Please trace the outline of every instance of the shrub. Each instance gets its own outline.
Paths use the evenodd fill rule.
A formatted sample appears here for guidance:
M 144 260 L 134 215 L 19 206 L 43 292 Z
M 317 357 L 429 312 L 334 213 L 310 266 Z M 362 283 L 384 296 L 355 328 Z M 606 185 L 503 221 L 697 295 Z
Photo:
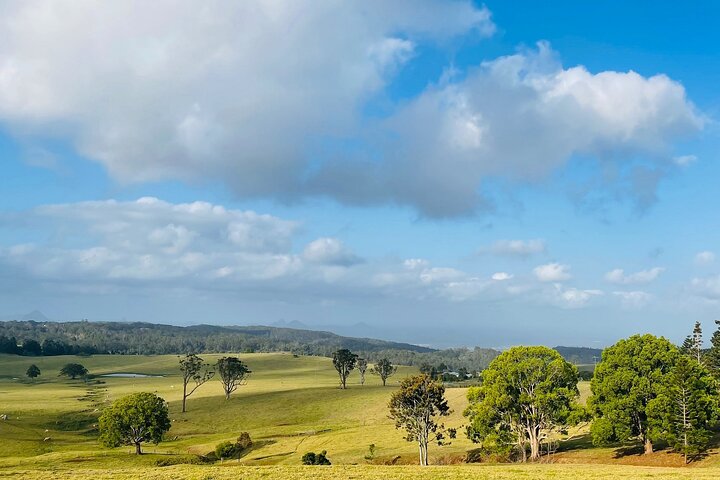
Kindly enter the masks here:
M 222 459 L 226 459 L 235 457 L 238 452 L 236 445 L 228 441 L 226 441 L 219 444 L 215 447 L 215 453 L 218 458 Z
M 209 463 L 209 459 L 205 457 L 197 455 L 172 455 L 156 460 L 155 465 L 159 467 L 187 464 L 194 465 L 198 465 L 205 464 Z
M 302 465 L 331 465 L 331 463 L 326 456 L 327 452 L 323 451 L 317 454 L 313 452 L 309 452 L 305 453 L 302 457 Z
M 235 443 L 230 442 L 228 441 L 218 444 L 215 449 L 215 456 L 220 459 L 239 458 L 248 449 L 252 447 L 252 441 L 248 432 L 242 432 Z
M 250 436 L 248 432 L 242 432 L 238 438 L 236 444 L 240 451 L 245 450 L 251 448 L 253 443 Z

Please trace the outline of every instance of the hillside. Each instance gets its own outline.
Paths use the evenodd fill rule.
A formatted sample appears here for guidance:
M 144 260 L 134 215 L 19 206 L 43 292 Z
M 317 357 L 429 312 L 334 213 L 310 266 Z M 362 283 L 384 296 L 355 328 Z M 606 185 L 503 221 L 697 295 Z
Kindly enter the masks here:
M 461 348 L 441 350 L 405 343 L 366 338 L 345 337 L 329 332 L 266 326 L 220 326 L 210 325 L 178 326 L 152 323 L 92 322 L 87 321 L 73 322 L 0 321 L 0 345 L 5 340 L 15 339 L 18 344 L 31 339 L 42 344 L 50 341 L 62 344 L 62 348 L 53 347 L 53 351 L 60 353 L 83 353 L 160 355 L 165 354 L 243 352 L 279 352 L 284 351 L 305 355 L 329 356 L 338 349 L 347 348 L 371 361 L 386 357 L 398 364 L 419 366 L 425 363 L 432 365 L 444 364 L 453 369 L 465 368 L 469 371 L 483 370 L 498 354 L 496 350 L 477 347 L 473 349 Z

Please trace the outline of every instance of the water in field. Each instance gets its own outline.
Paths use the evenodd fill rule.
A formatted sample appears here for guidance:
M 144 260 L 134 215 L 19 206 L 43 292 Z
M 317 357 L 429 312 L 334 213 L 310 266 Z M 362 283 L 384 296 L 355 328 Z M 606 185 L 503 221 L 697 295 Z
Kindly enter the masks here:
M 155 375 L 135 373 L 113 373 L 109 374 L 104 374 L 99 376 L 103 377 L 126 378 L 146 378 L 163 377 L 163 375 Z

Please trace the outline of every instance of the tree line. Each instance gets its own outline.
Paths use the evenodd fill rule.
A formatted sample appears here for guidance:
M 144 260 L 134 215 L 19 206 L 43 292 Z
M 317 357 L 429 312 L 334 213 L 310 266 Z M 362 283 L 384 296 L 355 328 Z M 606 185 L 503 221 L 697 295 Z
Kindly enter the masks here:
M 241 352 L 245 353 L 262 352 L 290 352 L 294 354 L 331 357 L 333 352 L 343 348 L 351 350 L 372 363 L 386 358 L 399 365 L 418 366 L 423 364 L 446 365 L 451 369 L 457 370 L 463 368 L 469 372 L 477 372 L 483 369 L 500 353 L 496 350 L 483 348 L 457 348 L 440 350 L 408 344 L 364 338 L 343 337 L 332 333 L 271 327 L 232 327 L 205 325 L 185 327 L 144 323 L 96 322 L 55 322 L 12 321 L 0 323 L 0 353 L 34 356 L 47 355 L 109 354 L 152 355 L 168 354 Z

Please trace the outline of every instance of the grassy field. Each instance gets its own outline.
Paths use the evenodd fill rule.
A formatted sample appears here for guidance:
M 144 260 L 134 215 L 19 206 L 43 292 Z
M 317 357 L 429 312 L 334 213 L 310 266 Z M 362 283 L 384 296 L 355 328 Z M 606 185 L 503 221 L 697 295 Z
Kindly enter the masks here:
M 446 393 L 454 413 L 444 423 L 459 430 L 458 438 L 451 445 L 431 448 L 431 464 L 454 464 L 422 470 L 409 464 L 416 463 L 416 445 L 406 442 L 387 417 L 387 402 L 399 379 L 415 371 L 402 367 L 386 388 L 382 387 L 378 378 L 369 375 L 365 386 L 359 386 L 356 372 L 350 379 L 348 391 L 337 389 L 337 377 L 329 358 L 295 356 L 288 354 L 242 354 L 243 358 L 254 372 L 249 381 L 226 402 L 219 381 L 213 380 L 199 389 L 188 401 L 188 413 L 180 414 L 181 387 L 176 356 L 152 356 L 38 357 L 0 356 L 0 413 L 9 417 L 0 423 L 0 475 L 22 478 L 189 478 L 208 479 L 239 478 L 369 478 L 477 478 L 498 479 L 543 478 L 717 478 L 720 474 L 720 463 L 714 453 L 689 468 L 666 468 L 682 464 L 678 455 L 661 451 L 649 457 L 637 456 L 632 449 L 590 449 L 584 428 L 571 432 L 572 437 L 551 460 L 551 465 L 457 465 L 474 446 L 463 435 L 466 388 L 449 388 Z M 147 456 L 130 455 L 131 448 L 106 449 L 98 446 L 96 426 L 99 411 L 111 401 L 136 390 L 159 393 L 170 404 L 172 427 L 163 444 L 146 446 Z M 241 431 L 249 432 L 256 446 L 239 462 L 235 460 L 213 465 L 175 465 L 159 467 L 157 463 L 187 462 L 193 455 L 210 453 L 220 441 L 235 439 Z M 61 366 L 70 361 L 82 363 L 95 375 L 115 373 L 137 373 L 163 376 L 154 378 L 99 378 L 100 383 L 67 380 L 56 377 Z M 333 467 L 300 467 L 300 458 L 305 452 L 327 450 Z M 24 378 L 24 372 L 32 362 L 38 365 L 43 373 L 35 382 Z M 365 459 L 370 443 L 377 447 L 373 465 Z M 588 384 L 581 384 L 582 399 L 589 394 Z M 212 363 L 218 356 L 204 355 Z

